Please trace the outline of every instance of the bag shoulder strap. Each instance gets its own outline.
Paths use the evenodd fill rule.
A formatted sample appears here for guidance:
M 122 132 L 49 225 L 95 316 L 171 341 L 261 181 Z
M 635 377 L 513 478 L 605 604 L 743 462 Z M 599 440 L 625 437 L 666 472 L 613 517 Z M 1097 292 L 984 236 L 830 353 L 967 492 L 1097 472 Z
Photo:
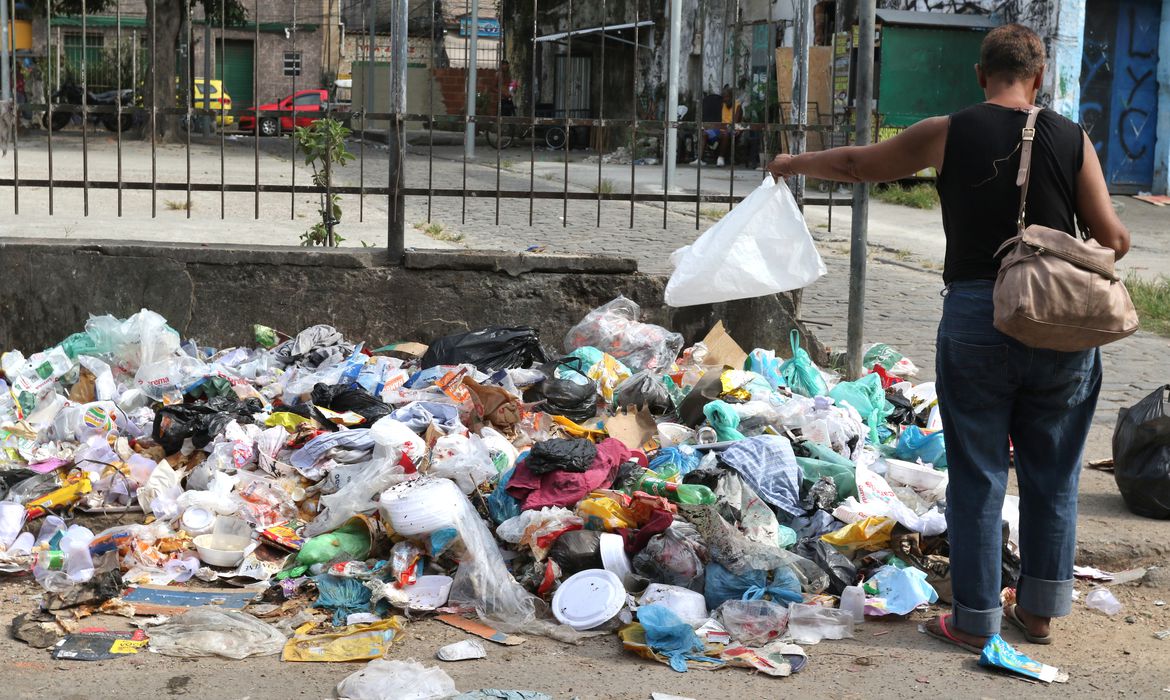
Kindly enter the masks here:
M 1017 231 L 1023 231 L 1027 196 L 1030 178 L 1030 170 L 1035 132 L 1035 127 L 1038 115 L 1042 108 L 1033 106 L 1029 111 L 1025 127 L 1022 129 L 1020 166 L 1017 176 L 1016 183 L 1020 188 L 1020 199 L 1017 220 Z

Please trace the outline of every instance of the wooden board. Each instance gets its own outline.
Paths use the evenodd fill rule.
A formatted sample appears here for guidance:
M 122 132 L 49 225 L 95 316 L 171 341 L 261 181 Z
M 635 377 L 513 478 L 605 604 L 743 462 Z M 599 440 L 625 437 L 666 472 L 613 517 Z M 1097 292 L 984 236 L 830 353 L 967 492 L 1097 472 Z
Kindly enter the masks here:
M 832 72 L 833 50 L 831 46 L 810 46 L 809 55 L 808 124 L 831 124 L 832 106 Z M 793 82 L 793 49 L 789 47 L 781 47 L 776 49 L 777 92 L 782 111 L 781 117 L 785 122 L 791 119 L 792 88 Z M 808 146 L 810 150 L 819 150 L 824 147 L 822 134 L 818 133 L 809 133 Z

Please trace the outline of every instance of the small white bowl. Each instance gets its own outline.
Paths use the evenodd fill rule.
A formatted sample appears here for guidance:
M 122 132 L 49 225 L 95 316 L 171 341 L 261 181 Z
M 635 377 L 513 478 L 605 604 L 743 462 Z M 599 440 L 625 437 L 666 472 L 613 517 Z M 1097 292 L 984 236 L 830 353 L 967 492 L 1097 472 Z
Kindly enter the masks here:
M 245 538 L 239 538 L 221 537 L 214 541 L 215 534 L 203 534 L 194 538 L 194 543 L 200 559 L 208 565 L 220 567 L 235 567 L 243 560 L 246 548 L 252 540 Z

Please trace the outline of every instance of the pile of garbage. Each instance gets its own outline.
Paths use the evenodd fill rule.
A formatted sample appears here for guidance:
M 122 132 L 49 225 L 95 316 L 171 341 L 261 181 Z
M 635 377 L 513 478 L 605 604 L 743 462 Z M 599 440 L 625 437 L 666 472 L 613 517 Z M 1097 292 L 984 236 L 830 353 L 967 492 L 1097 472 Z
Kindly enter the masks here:
M 865 376 L 850 382 L 815 364 L 793 333 L 788 360 L 767 349 L 742 350 L 719 324 L 703 342 L 684 349 L 682 335 L 640 321 L 638 307 L 623 296 L 589 313 L 552 351 L 533 328 L 488 328 L 444 337 L 429 345 L 402 343 L 373 348 L 320 324 L 291 336 L 257 325 L 255 347 L 207 348 L 181 336 L 148 309 L 125 319 L 97 315 L 62 343 L 27 357 L 14 350 L 0 357 L 0 572 L 30 573 L 45 591 L 43 605 L 14 622 L 15 635 L 62 657 L 94 651 L 93 643 L 75 645 L 77 620 L 100 611 L 158 623 L 133 633 L 109 632 L 110 645 L 184 656 L 281 654 L 294 661 L 377 660 L 399 642 L 409 621 L 425 614 L 500 644 L 529 632 L 566 641 L 615 632 L 627 650 L 676 669 L 742 667 L 784 677 L 805 666 L 807 644 L 848 637 L 867 616 L 901 616 L 951 596 L 945 523 L 946 455 L 932 383 L 913 384 L 914 364 L 886 344 L 867 349 Z M 1019 563 L 1010 544 L 1004 552 L 1004 586 L 1014 585 Z M 445 653 L 457 659 L 483 655 L 483 646 L 476 640 Z

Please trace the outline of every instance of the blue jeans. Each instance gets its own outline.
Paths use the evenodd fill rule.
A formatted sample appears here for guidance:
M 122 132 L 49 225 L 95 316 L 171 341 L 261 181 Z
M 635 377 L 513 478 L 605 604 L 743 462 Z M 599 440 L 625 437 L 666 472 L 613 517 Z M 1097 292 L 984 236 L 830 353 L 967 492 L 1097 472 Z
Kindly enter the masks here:
M 993 328 L 992 281 L 963 281 L 949 285 L 937 337 L 936 364 L 937 387 L 949 468 L 946 514 L 950 547 L 954 625 L 966 633 L 983 636 L 999 633 L 1002 616 L 1001 604 L 1002 510 L 1010 470 L 1009 436 L 1014 456 L 1020 499 L 1020 553 L 1022 574 L 1017 589 L 1018 602 L 1023 610 L 1041 616 L 1054 617 L 1068 614 L 1071 608 L 1078 486 L 1082 455 L 1101 385 L 1100 351 L 1063 352 L 1029 348 Z

